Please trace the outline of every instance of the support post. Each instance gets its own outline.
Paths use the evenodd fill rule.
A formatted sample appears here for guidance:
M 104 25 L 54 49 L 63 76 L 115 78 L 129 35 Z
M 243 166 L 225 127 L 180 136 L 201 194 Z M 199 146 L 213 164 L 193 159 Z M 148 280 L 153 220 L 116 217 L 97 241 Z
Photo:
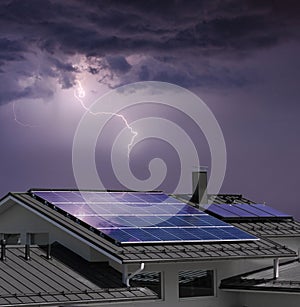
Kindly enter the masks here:
M 25 260 L 30 260 L 30 251 L 31 237 L 31 233 L 27 233 L 26 236 L 25 252 Z
M 1 239 L 1 261 L 6 261 L 6 241 L 5 239 Z
M 47 252 L 46 257 L 49 261 L 50 260 L 52 259 L 51 254 L 51 245 L 49 242 L 47 245 Z
M 125 284 L 126 284 L 126 282 L 128 275 L 128 265 L 124 264 L 122 266 L 122 283 Z

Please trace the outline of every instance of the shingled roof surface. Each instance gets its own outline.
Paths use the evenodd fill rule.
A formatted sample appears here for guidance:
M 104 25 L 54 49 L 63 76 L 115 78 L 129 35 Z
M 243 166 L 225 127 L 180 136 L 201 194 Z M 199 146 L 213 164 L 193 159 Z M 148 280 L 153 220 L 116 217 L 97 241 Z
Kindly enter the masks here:
M 274 279 L 273 274 L 273 267 L 269 267 L 264 269 L 229 278 L 221 281 L 220 289 L 233 290 L 265 291 L 286 292 L 300 292 L 300 266 L 299 259 L 293 261 L 285 263 L 280 265 L 279 270 L 279 278 Z
M 231 224 L 249 233 L 259 236 L 272 238 L 273 237 L 300 237 L 300 222 L 293 220 L 291 221 L 276 221 L 254 222 L 235 222 Z
M 19 246 L 8 247 L 6 252 L 7 256 L 6 261 L 0 261 L 0 306 L 38 306 L 42 305 L 51 306 L 80 303 L 111 303 L 141 300 L 156 299 L 157 295 L 149 289 L 145 288 L 126 288 L 121 282 L 121 274 L 112 268 L 106 263 L 90 263 L 59 244 L 55 244 L 52 248 L 52 260 L 46 259 L 44 250 L 36 246 L 31 247 L 30 260 L 25 260 L 24 253 L 24 247 Z
M 148 244 L 128 246 L 117 246 L 67 217 L 46 206 L 26 193 L 13 193 L 10 197 L 20 202 L 25 206 L 51 220 L 57 224 L 79 236 L 96 248 L 98 248 L 109 254 L 122 263 L 159 262 L 173 262 L 210 260 L 230 259 L 236 258 L 283 257 L 295 257 L 296 253 L 286 247 L 262 238 L 260 240 L 250 241 L 221 242 L 215 243 L 209 242 L 205 243 L 191 244 L 184 243 L 180 244 Z

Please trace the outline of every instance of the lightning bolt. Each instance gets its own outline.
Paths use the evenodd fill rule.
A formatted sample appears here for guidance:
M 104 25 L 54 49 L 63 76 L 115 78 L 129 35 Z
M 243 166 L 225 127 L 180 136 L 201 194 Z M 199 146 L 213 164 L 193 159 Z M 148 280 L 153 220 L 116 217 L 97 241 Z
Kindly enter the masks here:
M 37 125 L 33 125 L 26 123 L 23 122 L 19 120 L 17 114 L 15 105 L 16 103 L 14 100 L 12 107 L 14 117 L 14 121 L 18 124 L 24 127 L 28 127 L 33 128 L 38 127 Z
M 24 122 L 19 119 L 17 114 L 16 107 L 16 101 L 13 101 L 12 108 L 14 119 L 15 122 L 20 125 L 24 127 L 28 127 L 32 128 L 39 127 L 38 125 L 34 125 L 27 123 Z M 42 77 L 40 75 L 40 63 L 39 63 L 37 72 L 34 74 L 33 74 L 32 78 L 34 79 L 34 83 L 38 81 L 38 80 L 42 80 Z
M 133 145 L 134 141 L 138 134 L 130 125 L 127 120 L 123 115 L 117 113 L 111 112 L 92 112 L 84 103 L 83 99 L 85 96 L 85 91 L 80 81 L 79 80 L 75 80 L 75 84 L 76 86 L 74 92 L 74 97 L 79 101 L 82 108 L 89 112 L 91 114 L 95 116 L 100 115 L 110 115 L 115 116 L 121 119 L 125 125 L 126 127 L 130 132 L 132 136 L 127 148 L 128 148 L 128 158 L 130 153 L 131 148 Z M 25 123 L 19 120 L 18 117 L 16 109 L 16 103 L 14 100 L 12 107 L 13 111 L 14 121 L 18 124 L 24 127 L 28 127 L 33 128 L 38 127 L 37 125 L 33 125 L 31 124 Z
M 128 156 L 129 158 L 130 151 L 135 139 L 138 134 L 130 125 L 127 120 L 123 115 L 117 113 L 111 112 L 93 112 L 84 104 L 83 99 L 85 96 L 85 92 L 80 81 L 79 80 L 75 80 L 76 87 L 75 88 L 74 92 L 74 96 L 80 103 L 83 108 L 91 114 L 95 116 L 100 115 L 110 115 L 115 116 L 121 119 L 125 125 L 126 127 L 130 132 L 132 136 L 127 148 L 128 148 Z

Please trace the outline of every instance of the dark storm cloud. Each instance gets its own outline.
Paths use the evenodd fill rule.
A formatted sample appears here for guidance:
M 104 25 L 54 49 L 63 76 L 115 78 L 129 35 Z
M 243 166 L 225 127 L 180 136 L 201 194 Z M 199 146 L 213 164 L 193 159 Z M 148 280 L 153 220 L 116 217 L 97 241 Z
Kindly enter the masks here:
M 131 65 L 127 62 L 125 58 L 121 56 L 107 56 L 106 59 L 111 69 L 114 70 L 118 71 L 122 73 L 125 73 L 129 71 L 131 67 Z
M 19 61 L 24 60 L 24 58 L 23 54 L 26 50 L 26 49 L 21 42 L 7 39 L 8 38 L 0 38 L 0 66 L 3 66 L 6 62 L 15 61 Z M 5 70 L 1 70 L 2 73 Z
M 72 64 L 72 56 L 79 54 L 84 56 L 88 67 L 84 69 L 94 75 L 99 74 L 99 80 L 113 86 L 139 80 L 158 80 L 171 82 L 186 86 L 196 86 L 205 84 L 211 86 L 220 86 L 231 83 L 239 87 L 248 81 L 241 76 L 236 80 L 224 69 L 223 79 L 214 74 L 213 70 L 194 64 L 201 57 L 205 63 L 206 56 L 214 57 L 240 58 L 262 48 L 269 48 L 287 40 L 298 39 L 300 6 L 297 1 L 217 1 L 86 1 L 8 0 L 0 2 L 0 51 L 1 79 L 7 71 L 15 71 L 15 74 L 5 75 L 6 83 L 17 86 L 16 95 L 2 91 L 1 104 L 33 94 L 14 80 L 24 78 L 24 74 L 18 74 L 16 67 L 23 66 L 22 62 L 31 61 L 34 65 L 27 65 L 27 75 L 31 75 L 30 66 L 35 67 L 36 59 L 29 56 L 39 50 L 43 53 L 43 79 L 54 78 L 63 89 L 73 87 L 76 74 L 81 71 Z M 126 58 L 132 55 L 143 55 L 148 58 L 133 64 Z M 150 65 L 153 61 L 156 65 L 156 72 Z M 43 91 L 34 95 L 37 97 L 45 95 Z M 97 66 L 93 59 L 98 59 Z M 114 84 L 110 83 L 114 78 Z
M 35 85 L 33 86 L 29 86 L 22 89 L 19 89 L 9 90 L 1 88 L 0 103 L 0 105 L 8 102 L 17 100 L 23 98 L 29 98 L 33 99 L 42 97 L 45 98 L 52 97 L 53 93 L 50 89 L 41 87 Z
M 222 64 L 216 65 L 210 65 L 206 63 L 203 63 L 204 69 L 198 71 L 198 68 L 188 67 L 187 63 L 183 63 L 184 67 L 180 65 L 173 65 L 172 60 L 167 62 L 162 59 L 152 58 L 146 58 L 132 68 L 128 74 L 123 75 L 122 83 L 118 83 L 116 86 L 110 86 L 113 88 L 120 85 L 124 85 L 130 82 L 132 79 L 141 81 L 158 80 L 163 82 L 167 82 L 180 85 L 187 88 L 198 87 L 207 87 L 209 88 L 217 86 L 229 89 L 233 87 L 240 87 L 246 84 L 252 83 L 254 78 L 251 71 L 240 71 L 236 70 L 233 72 Z

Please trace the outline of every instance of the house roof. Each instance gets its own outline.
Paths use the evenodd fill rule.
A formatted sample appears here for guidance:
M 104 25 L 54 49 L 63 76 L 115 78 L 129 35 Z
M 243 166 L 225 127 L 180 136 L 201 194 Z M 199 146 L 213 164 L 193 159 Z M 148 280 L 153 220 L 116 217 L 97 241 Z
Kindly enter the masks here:
M 95 248 L 100 250 L 120 263 L 160 262 L 182 262 L 208 260 L 215 260 L 239 258 L 255 258 L 268 257 L 272 258 L 279 257 L 295 257 L 296 253 L 288 248 L 263 238 L 253 241 L 245 241 L 209 243 L 185 244 L 150 244 L 118 246 L 105 239 L 67 217 L 46 206 L 26 193 L 12 193 L 9 197 L 36 213 L 75 235 L 80 237 L 86 242 Z
M 271 238 L 278 237 L 296 237 L 300 236 L 300 223 L 292 218 L 285 218 L 269 219 L 265 217 L 254 220 L 250 220 L 252 219 L 246 221 L 243 219 L 238 220 L 238 219 L 233 220 L 229 218 L 223 217 L 225 218 L 217 217 L 224 221 L 247 232 L 259 237 Z M 244 197 L 240 194 L 220 194 L 216 195 L 209 195 L 209 200 L 213 201 L 214 204 L 221 204 L 224 206 L 234 204 L 254 204 L 256 203 Z M 192 196 L 191 194 L 177 195 L 178 198 L 188 202 L 195 207 L 195 204 L 189 202 Z
M 274 279 L 273 274 L 273 267 L 266 268 L 252 272 L 222 280 L 220 287 L 220 289 L 232 290 L 259 291 L 291 292 L 296 292 L 300 293 L 300 266 L 299 259 L 295 260 L 284 263 L 279 266 L 279 278 Z
M 45 255 L 45 251 L 37 246 L 31 246 L 30 260 L 25 260 L 24 255 L 24 247 L 18 246 L 8 247 L 6 253 L 7 257 L 6 261 L 0 261 L 0 306 L 38 306 L 42 305 L 51 306 L 80 303 L 111 303 L 141 300 L 157 299 L 157 295 L 149 289 L 145 288 L 125 288 L 121 281 L 121 274 L 109 266 L 108 263 L 90 263 L 59 244 L 52 245 L 52 259 L 48 261 Z

